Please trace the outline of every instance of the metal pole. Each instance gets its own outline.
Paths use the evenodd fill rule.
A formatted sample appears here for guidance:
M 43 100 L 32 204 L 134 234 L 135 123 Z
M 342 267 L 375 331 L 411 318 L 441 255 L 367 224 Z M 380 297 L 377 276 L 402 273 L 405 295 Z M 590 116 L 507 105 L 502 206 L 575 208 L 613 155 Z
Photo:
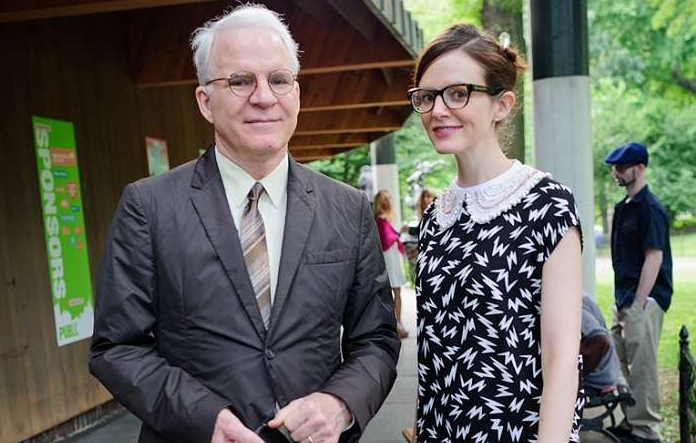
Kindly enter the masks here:
M 689 412 L 690 411 L 689 398 L 690 393 L 693 388 L 693 378 L 694 370 L 689 359 L 689 340 L 688 342 L 689 333 L 685 325 L 680 329 L 679 388 L 679 413 L 680 439 L 681 443 L 692 443 L 690 429 L 692 425 L 690 421 Z

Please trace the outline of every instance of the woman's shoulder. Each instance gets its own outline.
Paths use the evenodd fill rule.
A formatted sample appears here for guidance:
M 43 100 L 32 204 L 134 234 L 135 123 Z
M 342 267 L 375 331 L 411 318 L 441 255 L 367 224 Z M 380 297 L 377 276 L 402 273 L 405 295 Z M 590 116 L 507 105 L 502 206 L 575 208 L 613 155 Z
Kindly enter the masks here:
M 575 205 L 575 199 L 572 190 L 565 184 L 555 179 L 549 174 L 542 178 L 531 188 L 529 193 L 526 198 L 537 206 L 543 204 L 559 204 L 564 203 L 573 206 Z

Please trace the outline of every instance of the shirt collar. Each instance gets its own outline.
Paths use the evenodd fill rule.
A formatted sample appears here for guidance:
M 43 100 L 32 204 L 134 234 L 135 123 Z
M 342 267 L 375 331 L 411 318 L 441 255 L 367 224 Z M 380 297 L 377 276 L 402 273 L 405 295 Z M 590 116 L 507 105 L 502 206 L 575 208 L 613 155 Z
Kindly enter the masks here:
M 289 158 L 287 153 L 277 167 L 265 177 L 260 180 L 255 180 L 243 169 L 238 165 L 223 155 L 216 146 L 215 149 L 215 156 L 221 175 L 225 189 L 229 194 L 235 206 L 240 207 L 246 203 L 247 197 L 252 187 L 257 181 L 261 182 L 272 204 L 277 208 L 287 191 L 287 187 L 289 164 Z
M 647 184 L 645 184 L 643 188 L 631 198 L 626 198 L 627 202 L 634 202 L 639 203 L 643 201 L 647 197 L 649 193 L 649 189 Z

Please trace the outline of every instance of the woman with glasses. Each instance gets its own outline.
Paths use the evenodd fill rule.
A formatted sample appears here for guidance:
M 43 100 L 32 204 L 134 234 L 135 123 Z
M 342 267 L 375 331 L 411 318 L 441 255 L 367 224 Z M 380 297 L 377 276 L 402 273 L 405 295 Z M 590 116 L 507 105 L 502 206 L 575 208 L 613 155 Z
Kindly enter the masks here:
M 444 31 L 425 48 L 414 70 L 414 86 L 408 93 L 437 153 L 454 156 L 458 170 L 450 186 L 440 193 L 424 214 L 420 227 L 417 283 L 419 380 L 416 437 L 418 442 L 519 442 L 558 443 L 578 440 L 578 421 L 582 405 L 579 382 L 579 353 L 581 306 L 581 233 L 572 192 L 545 173 L 506 157 L 499 140 L 499 131 L 516 106 L 515 88 L 526 66 L 518 51 L 508 47 L 509 35 L 502 44 L 472 26 L 459 24 Z

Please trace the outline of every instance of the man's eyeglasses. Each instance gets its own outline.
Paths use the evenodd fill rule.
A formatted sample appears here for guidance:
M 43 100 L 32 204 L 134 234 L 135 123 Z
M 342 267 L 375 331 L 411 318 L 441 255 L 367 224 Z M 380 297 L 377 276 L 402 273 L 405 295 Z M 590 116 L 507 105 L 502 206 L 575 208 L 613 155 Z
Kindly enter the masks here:
M 616 164 L 612 165 L 612 167 L 616 172 L 621 173 L 633 167 L 638 165 L 640 163 L 631 163 L 629 164 Z
M 441 89 L 415 88 L 409 89 L 407 93 L 414 110 L 418 113 L 429 113 L 433 108 L 437 97 L 442 96 L 444 104 L 450 109 L 459 109 L 464 107 L 468 104 L 470 97 L 473 92 L 484 92 L 490 95 L 497 95 L 505 89 L 497 86 L 496 88 L 471 84 L 454 84 Z
M 244 98 L 251 96 L 257 88 L 258 83 L 256 74 L 246 71 L 238 71 L 233 73 L 228 77 L 223 77 L 210 80 L 203 85 L 207 86 L 213 82 L 224 80 L 227 81 L 230 91 L 235 95 L 239 97 Z M 268 84 L 272 92 L 276 95 L 287 95 L 293 88 L 296 77 L 290 70 L 284 69 L 279 69 L 270 72 L 265 76 Z

